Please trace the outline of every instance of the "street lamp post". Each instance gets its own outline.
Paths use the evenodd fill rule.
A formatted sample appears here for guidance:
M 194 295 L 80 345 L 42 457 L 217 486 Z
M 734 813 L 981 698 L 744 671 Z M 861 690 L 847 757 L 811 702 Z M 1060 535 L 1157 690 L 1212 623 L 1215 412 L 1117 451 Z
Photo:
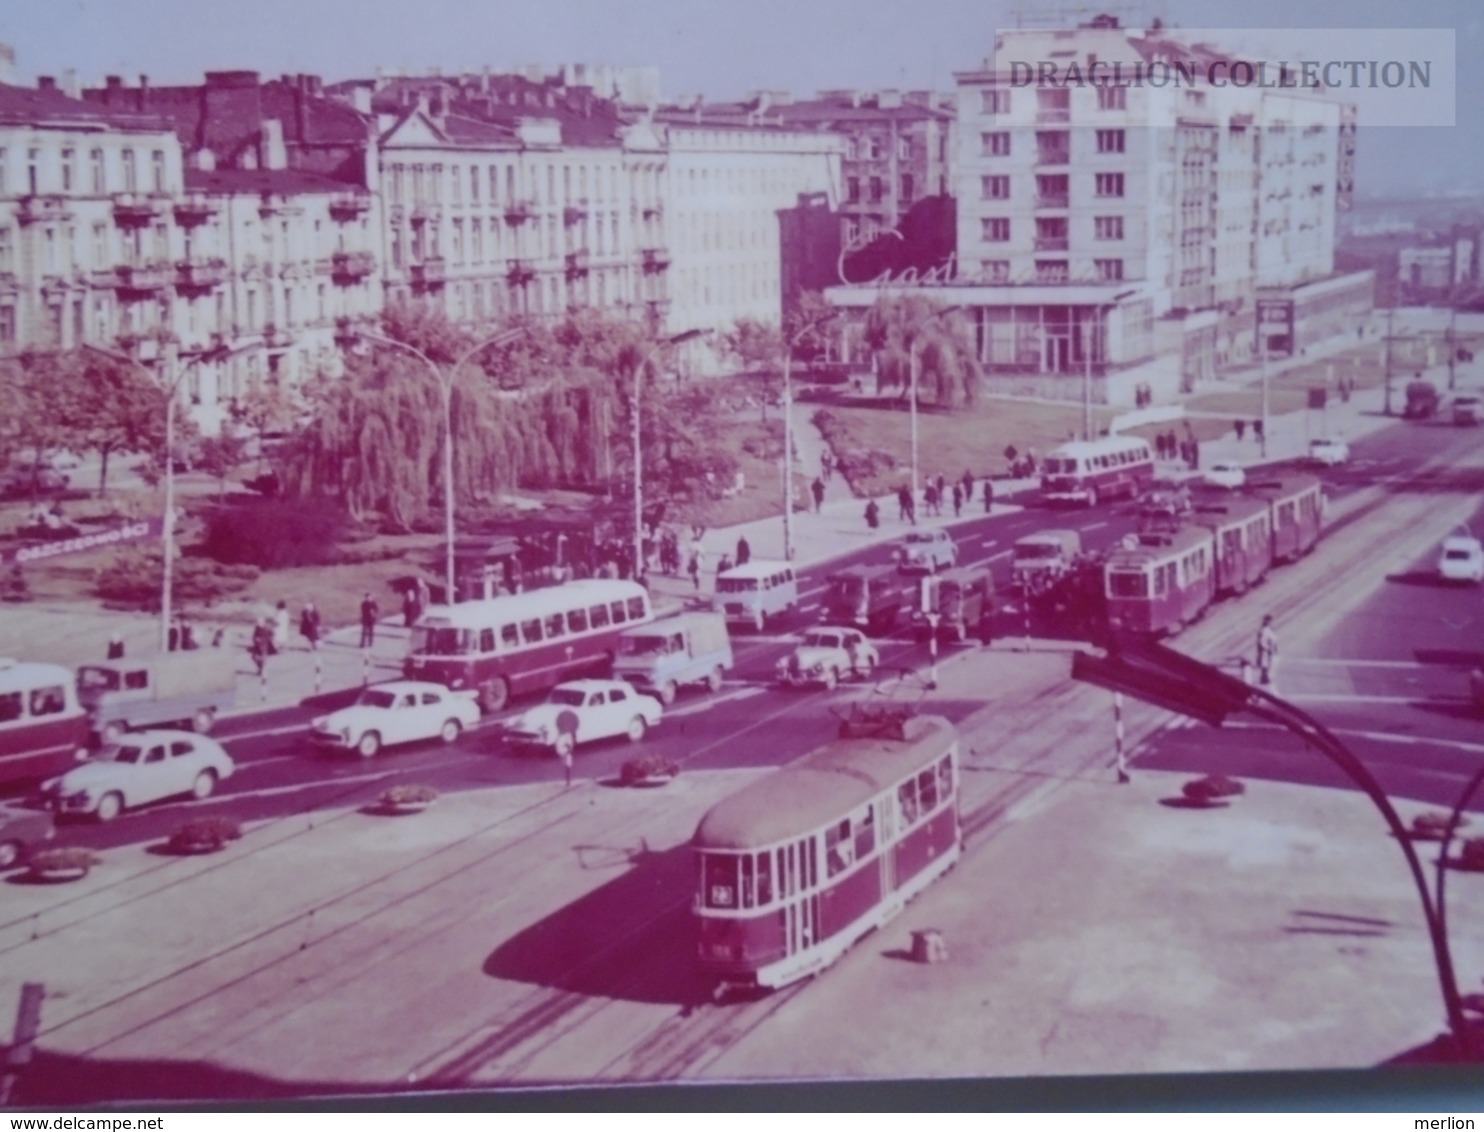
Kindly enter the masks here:
M 642 375 L 661 349 L 695 339 L 707 333 L 707 329 L 695 328 L 658 340 L 635 367 L 633 373 L 633 472 L 634 506 L 633 561 L 632 575 L 635 580 L 643 578 L 645 563 L 643 545 L 642 432 L 641 400 L 642 396 Z
M 442 420 L 444 440 L 443 451 L 444 510 L 446 547 L 445 560 L 446 603 L 451 606 L 456 602 L 455 575 L 455 508 L 453 444 L 453 426 L 451 406 L 452 389 L 458 373 L 465 363 L 485 349 L 514 341 L 527 332 L 525 328 L 518 327 L 487 338 L 466 350 L 444 371 L 424 352 L 404 342 L 364 330 L 356 331 L 356 336 L 389 347 L 402 350 L 420 359 L 433 374 L 441 395 Z

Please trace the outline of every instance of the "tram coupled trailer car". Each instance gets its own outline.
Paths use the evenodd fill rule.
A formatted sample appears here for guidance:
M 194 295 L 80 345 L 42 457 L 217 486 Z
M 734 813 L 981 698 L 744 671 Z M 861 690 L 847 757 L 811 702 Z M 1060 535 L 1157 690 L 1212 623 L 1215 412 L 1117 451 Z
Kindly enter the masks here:
M 1273 563 L 1270 504 L 1266 500 L 1240 497 L 1230 497 L 1220 502 L 1201 503 L 1195 509 L 1194 523 L 1211 531 L 1214 537 L 1215 595 L 1241 594 L 1264 578 Z
M 1173 635 L 1204 612 L 1214 598 L 1215 576 L 1213 565 L 1215 539 L 1210 529 L 1192 525 L 1169 532 L 1147 532 L 1132 537 L 1129 544 L 1111 553 L 1104 565 L 1109 626 L 1113 632 L 1149 636 Z
M 1154 458 L 1147 440 L 1134 436 L 1110 436 L 1088 441 L 1072 441 L 1058 447 L 1047 456 L 1043 464 L 1042 497 L 1049 502 L 1078 502 L 1092 507 L 1102 499 L 1119 497 L 1134 498 L 1143 493 L 1155 476 Z
M 1309 553 L 1317 543 L 1322 530 L 1325 507 L 1322 480 L 1310 475 L 1293 475 L 1249 483 L 1249 492 L 1268 501 L 1272 534 L 1272 554 L 1275 562 L 1289 562 Z
M 882 734 L 842 737 L 752 783 L 715 805 L 702 819 L 692 840 L 698 859 L 699 889 L 695 904 L 698 966 L 722 988 L 781 988 L 825 969 L 861 938 L 900 912 L 907 902 L 955 864 L 962 849 L 958 810 L 959 742 L 954 725 L 940 716 L 910 716 Z

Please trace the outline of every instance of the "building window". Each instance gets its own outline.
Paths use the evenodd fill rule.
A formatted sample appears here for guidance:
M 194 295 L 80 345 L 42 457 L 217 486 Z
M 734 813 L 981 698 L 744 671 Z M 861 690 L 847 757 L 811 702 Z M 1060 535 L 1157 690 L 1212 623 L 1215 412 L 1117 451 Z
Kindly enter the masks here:
M 982 156 L 1008 156 L 1011 151 L 1011 134 L 1007 131 L 996 131 L 981 134 L 982 150 Z
M 451 203 L 459 206 L 462 202 L 462 166 L 455 165 L 450 168 L 451 180 Z
M 137 191 L 137 175 L 134 150 L 125 149 L 123 155 L 124 191 L 131 193 Z
M 987 200 L 995 200 L 1008 199 L 1010 195 L 1010 177 L 1006 175 L 987 175 L 981 177 L 981 198 Z
M 1064 87 L 1038 88 L 1036 92 L 1037 116 L 1039 121 L 1056 122 L 1068 121 L 1070 116 L 1070 91 Z
M 317 318 L 322 322 L 326 320 L 328 316 L 327 295 L 327 289 L 324 283 L 320 283 L 317 287 L 316 297 L 317 301 Z
M 477 218 L 471 221 L 470 233 L 471 239 L 471 258 L 473 263 L 484 263 L 483 228 L 481 220 Z
M 1095 181 L 1096 195 L 1100 197 L 1124 197 L 1124 173 L 1097 173 Z
M 1036 260 L 1035 265 L 1036 282 L 1041 283 L 1057 284 L 1068 282 L 1068 263 L 1063 260 Z
M 1095 218 L 1095 238 L 1099 240 L 1122 240 L 1124 236 L 1124 218 L 1120 216 L 1100 216 Z
M 982 274 L 990 283 L 1004 283 L 1010 280 L 1010 260 L 988 260 L 983 262 Z
M 1096 133 L 1097 152 L 1102 154 L 1113 153 L 1121 154 L 1125 152 L 1125 131 L 1121 129 L 1098 129 Z
M 92 229 L 92 252 L 93 266 L 100 269 L 107 268 L 110 264 L 108 252 L 107 231 L 107 225 L 100 223 L 95 223 Z
M 1010 108 L 1010 90 L 1002 88 L 990 88 L 982 91 L 982 113 L 989 115 L 1009 113 Z
M 7 189 L 6 184 L 6 168 L 7 150 L 2 146 L 0 146 L 0 196 L 4 195 Z
M 1097 86 L 1098 108 L 1104 110 L 1126 110 L 1126 88 L 1122 86 Z
M 13 344 L 16 340 L 16 308 L 10 305 L 0 306 L 0 342 Z
M 909 173 L 901 175 L 901 186 L 900 195 L 903 202 L 910 202 L 914 196 L 914 178 L 912 174 Z
M 10 272 L 14 270 L 13 256 L 12 229 L 8 226 L 0 227 L 0 271 Z
M 461 266 L 464 262 L 464 228 L 462 220 L 454 220 L 452 227 L 452 261 Z
M 1099 279 L 1103 281 L 1118 281 L 1123 279 L 1123 261 L 1119 259 L 1096 259 L 1094 263 Z
M 156 150 L 152 152 L 152 188 L 155 193 L 162 193 L 166 191 L 166 172 L 165 155 L 163 151 Z
M 884 157 L 884 148 L 880 138 L 876 137 L 871 137 L 868 142 L 870 160 L 878 160 Z
M 859 202 L 861 198 L 859 177 L 853 176 L 848 178 L 848 201 L 854 203 Z
M 478 166 L 469 166 L 469 198 L 471 203 L 478 204 L 480 199 L 480 192 L 479 171 Z
M 61 154 L 62 189 L 64 193 L 72 193 L 74 186 L 74 172 L 75 150 L 66 147 Z
M 910 138 L 903 136 L 899 136 L 897 143 L 897 155 L 900 160 L 909 160 L 911 155 Z
M 1193 107 L 1206 107 L 1206 92 L 1194 90 L 1184 90 L 1186 104 Z
M 991 217 L 981 219 L 982 239 L 987 242 L 1004 242 L 1010 240 L 1010 220 L 1006 217 Z
M 882 179 L 878 176 L 872 176 L 870 179 L 870 203 L 879 203 L 883 198 L 883 186 Z
M 32 195 L 37 194 L 40 190 L 39 184 L 40 180 L 39 166 L 40 158 L 40 150 L 31 148 L 28 152 L 27 171 L 27 192 Z

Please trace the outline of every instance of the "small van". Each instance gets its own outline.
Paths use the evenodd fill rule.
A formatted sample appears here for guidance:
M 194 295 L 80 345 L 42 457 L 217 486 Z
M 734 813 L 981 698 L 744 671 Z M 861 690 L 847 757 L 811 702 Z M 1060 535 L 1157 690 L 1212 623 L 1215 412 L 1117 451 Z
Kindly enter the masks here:
M 914 581 L 899 574 L 896 567 L 887 565 L 867 566 L 861 565 L 844 568 L 829 575 L 820 619 L 823 623 L 841 626 L 854 626 L 875 635 L 885 635 L 893 629 L 904 609 L 910 612 L 918 588 Z
M 768 619 L 793 610 L 799 603 L 798 581 L 793 567 L 785 562 L 765 560 L 753 560 L 718 574 L 712 608 L 723 613 L 727 624 L 746 624 L 761 632 Z
M 712 692 L 720 691 L 725 672 L 733 666 L 733 653 L 724 616 L 713 611 L 689 611 L 623 631 L 619 639 L 619 651 L 614 663 L 614 677 L 626 680 L 641 691 L 654 695 L 667 707 L 676 700 L 678 686 L 703 684 Z

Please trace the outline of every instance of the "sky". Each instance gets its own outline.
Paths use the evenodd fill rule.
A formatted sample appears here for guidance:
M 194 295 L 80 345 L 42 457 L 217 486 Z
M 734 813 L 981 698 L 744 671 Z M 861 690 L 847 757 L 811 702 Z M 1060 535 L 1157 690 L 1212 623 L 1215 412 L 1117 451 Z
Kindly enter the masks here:
M 996 29 L 1015 27 L 1018 17 L 1071 24 L 1107 10 L 1136 25 L 1158 16 L 1171 28 L 1266 28 L 1269 42 L 1293 28 L 1453 28 L 1457 47 L 1456 126 L 1374 129 L 1360 139 L 1357 189 L 1364 195 L 1410 194 L 1484 187 L 1484 4 L 1474 0 L 1352 0 L 1340 4 L 1295 0 L 1181 0 L 1034 5 L 1024 0 L 560 0 L 36 0 L 0 0 L 0 41 L 14 46 L 22 82 L 72 69 L 87 86 L 119 73 L 133 85 L 143 73 L 157 84 L 197 82 L 206 70 L 249 69 L 268 75 L 311 72 L 330 80 L 374 74 L 374 68 L 453 72 L 527 63 L 584 62 L 658 66 L 666 99 L 688 94 L 731 99 L 759 89 L 788 89 L 798 94 L 841 87 L 953 88 L 952 72 L 979 67 L 990 53 Z

